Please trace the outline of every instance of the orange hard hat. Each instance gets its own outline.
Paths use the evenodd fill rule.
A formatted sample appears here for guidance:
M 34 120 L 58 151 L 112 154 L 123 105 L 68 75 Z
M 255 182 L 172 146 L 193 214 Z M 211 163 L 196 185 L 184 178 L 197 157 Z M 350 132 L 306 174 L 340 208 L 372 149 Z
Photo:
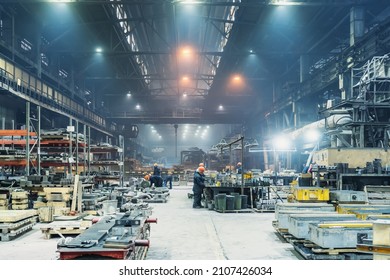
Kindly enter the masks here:
M 205 168 L 201 166 L 201 167 L 198 168 L 198 172 L 200 173 L 204 173 L 205 172 Z
M 149 180 L 150 178 L 150 176 L 149 175 L 145 175 L 144 178 L 145 180 Z

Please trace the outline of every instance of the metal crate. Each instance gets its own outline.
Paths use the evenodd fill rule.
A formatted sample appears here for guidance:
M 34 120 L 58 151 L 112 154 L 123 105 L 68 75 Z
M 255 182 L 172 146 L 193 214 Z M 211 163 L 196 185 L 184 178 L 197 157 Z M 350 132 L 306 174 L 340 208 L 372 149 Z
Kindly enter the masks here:
M 351 221 L 347 222 L 327 222 L 315 224 L 309 224 L 310 234 L 310 241 L 323 248 L 356 248 L 357 244 L 362 243 L 362 239 L 372 239 L 373 233 L 372 226 L 372 222 L 360 221 Z
M 356 216 L 352 214 L 347 214 L 329 213 L 321 214 L 312 213 L 310 214 L 293 214 L 289 216 L 288 221 L 288 232 L 295 237 L 301 239 L 309 239 L 310 237 L 309 224 L 314 223 L 320 223 L 324 221 L 346 221 L 357 220 Z

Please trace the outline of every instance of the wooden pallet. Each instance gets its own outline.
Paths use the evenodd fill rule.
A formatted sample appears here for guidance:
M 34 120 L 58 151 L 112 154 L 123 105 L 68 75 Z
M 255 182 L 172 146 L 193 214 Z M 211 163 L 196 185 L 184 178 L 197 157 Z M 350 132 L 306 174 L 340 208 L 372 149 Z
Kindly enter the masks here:
M 37 219 L 37 217 L 35 216 L 33 217 L 27 218 L 23 220 L 17 222 L 11 223 L 0 223 L 0 232 L 4 234 L 7 233 L 11 232 L 11 231 L 19 228 L 23 226 L 24 225 L 32 223 L 36 223 Z
M 362 253 L 353 248 L 348 248 L 328 249 L 316 247 L 311 247 L 310 242 L 304 243 L 306 242 L 294 242 L 292 244 L 294 248 L 304 259 L 311 260 L 372 260 L 373 258 L 372 254 L 368 254 Z
M 0 206 L 8 206 L 9 203 L 7 199 L 0 199 Z
M 24 204 L 16 204 L 12 203 L 12 207 L 11 205 L 12 210 L 27 210 L 29 207 L 28 203 Z
M 0 222 L 7 223 L 16 222 L 33 216 L 37 216 L 38 214 L 37 210 L 33 210 L 29 209 L 30 210 L 1 210 L 0 213 Z
M 257 213 L 274 213 L 275 211 L 275 209 L 256 209 L 255 207 L 254 211 Z
M 49 239 L 54 235 L 77 235 L 83 232 L 87 229 L 92 225 L 92 221 L 75 220 L 77 221 L 55 221 L 48 224 L 40 228 L 42 232 L 45 236 L 45 239 Z
M 248 208 L 248 209 L 232 210 L 226 210 L 222 211 L 217 209 L 215 209 L 216 212 L 223 213 L 254 213 L 253 209 Z
M 279 228 L 278 222 L 279 221 L 276 220 L 272 221 L 272 225 L 275 229 L 277 232 L 282 233 L 288 233 L 288 229 L 286 228 Z
M 52 192 L 53 193 L 47 193 L 46 196 L 45 196 L 48 201 L 59 202 L 66 202 L 70 201 L 71 197 L 71 194 L 56 193 Z
M 34 221 L 31 217 L 27 223 L 20 225 L 19 223 L 19 227 L 15 228 L 12 227 L 12 226 L 8 228 L 7 227 L 3 227 L 1 230 L 0 237 L 0 241 L 10 241 L 15 239 L 23 234 L 28 231 L 32 229 L 32 228 L 36 223 L 36 218 Z

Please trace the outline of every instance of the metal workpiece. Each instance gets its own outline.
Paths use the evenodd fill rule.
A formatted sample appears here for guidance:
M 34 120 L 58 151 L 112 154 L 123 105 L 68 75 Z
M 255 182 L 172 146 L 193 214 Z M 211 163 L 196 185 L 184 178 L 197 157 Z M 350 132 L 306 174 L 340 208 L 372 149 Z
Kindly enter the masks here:
M 335 211 L 335 207 L 331 204 L 325 203 L 289 203 L 285 202 L 287 203 L 277 203 L 275 206 L 275 215 L 276 219 L 278 218 L 278 214 L 280 210 L 299 210 L 304 209 L 316 211 Z
M 382 220 L 380 219 L 373 221 L 373 234 L 372 239 L 363 240 L 357 244 L 357 251 L 373 254 L 373 260 L 390 260 L 390 220 Z
M 289 219 L 290 215 L 297 214 L 312 214 L 325 215 L 331 213 L 336 213 L 335 211 L 330 209 L 326 211 L 319 209 L 314 208 L 312 209 L 301 209 L 283 210 L 279 210 L 278 213 L 276 220 L 276 224 L 279 229 L 286 229 L 287 231 L 289 224 Z
M 309 224 L 310 236 L 310 241 L 322 248 L 356 248 L 358 244 L 363 242 L 363 240 L 372 239 L 373 233 L 372 227 L 373 223 L 368 221 L 363 221 L 360 220 L 356 221 L 341 221 L 337 222 L 333 221 L 325 222 L 314 224 Z
M 151 213 L 151 209 L 143 209 L 139 208 L 125 213 L 121 213 L 114 215 L 108 215 L 103 217 L 84 232 L 73 239 L 69 239 L 63 240 L 58 244 L 57 249 L 61 260 L 70 259 L 144 259 L 149 246 L 150 224 L 158 220 L 147 216 Z
M 295 237 L 301 239 L 310 239 L 310 233 L 309 224 L 318 224 L 327 221 L 335 221 L 333 222 L 357 220 L 356 216 L 352 214 L 342 214 L 332 213 L 320 214 L 316 214 L 310 213 L 312 214 L 291 214 L 288 219 L 289 219 L 288 224 L 288 232 Z
M 336 190 L 338 191 L 330 191 L 330 200 L 339 203 L 366 203 L 367 201 L 367 196 L 366 192 L 362 191 L 341 190 L 340 190 Z

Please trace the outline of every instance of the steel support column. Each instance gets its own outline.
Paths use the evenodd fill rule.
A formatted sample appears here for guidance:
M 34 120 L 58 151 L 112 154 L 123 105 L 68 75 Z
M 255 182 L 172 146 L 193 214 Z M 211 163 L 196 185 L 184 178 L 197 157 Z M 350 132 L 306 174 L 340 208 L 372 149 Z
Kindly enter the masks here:
M 27 130 L 26 139 L 26 169 L 25 167 L 26 172 L 26 176 L 29 176 L 30 174 L 30 134 L 30 102 L 26 102 L 26 132 Z

